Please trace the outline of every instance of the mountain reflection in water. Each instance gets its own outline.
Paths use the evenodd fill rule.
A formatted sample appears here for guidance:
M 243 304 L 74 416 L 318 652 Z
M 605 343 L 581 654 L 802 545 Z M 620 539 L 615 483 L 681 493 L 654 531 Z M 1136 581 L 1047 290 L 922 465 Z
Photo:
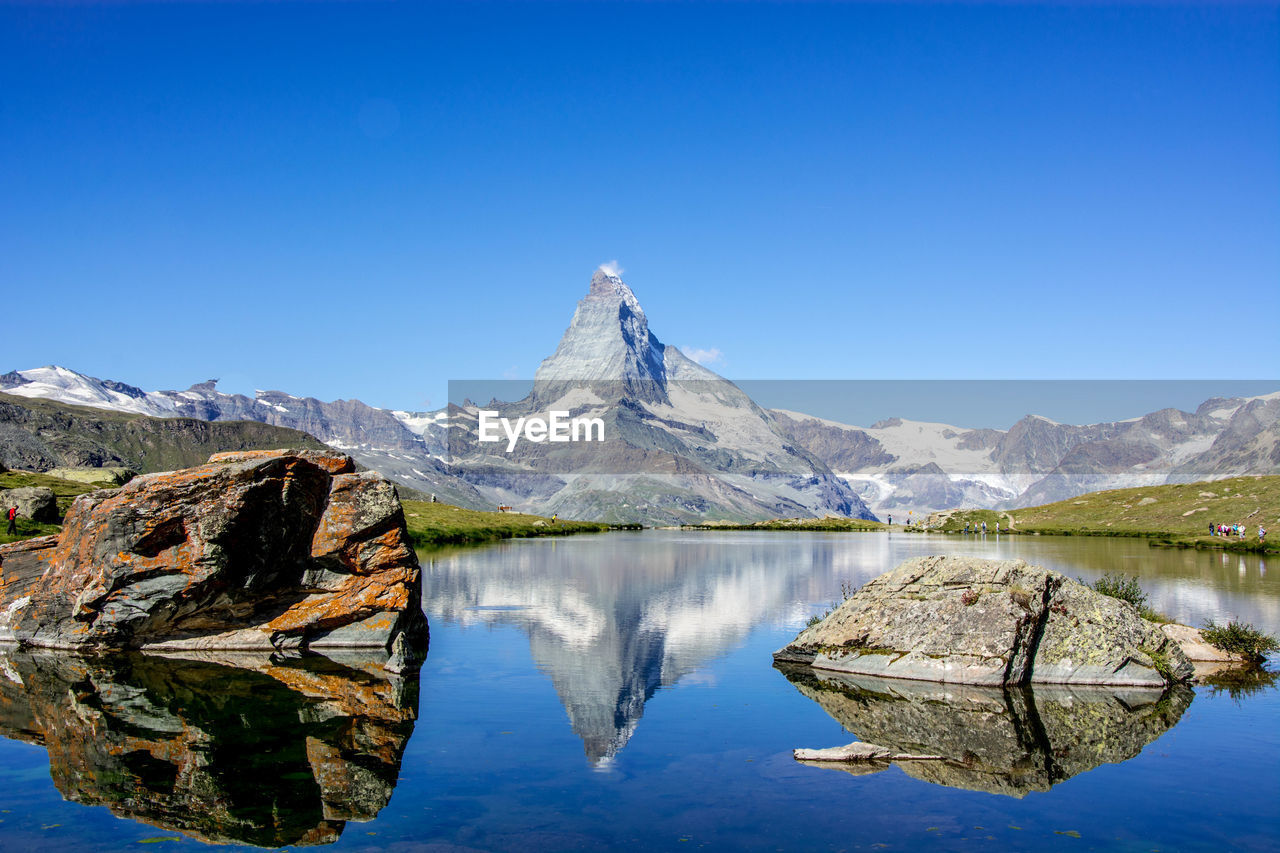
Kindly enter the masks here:
M 801 693 L 812 699 L 856 738 L 903 753 L 941 755 L 947 760 L 897 762 L 907 775 L 945 786 L 1022 797 L 1031 791 L 1046 791 L 1058 783 L 1105 763 L 1118 763 L 1133 757 L 1177 723 L 1195 694 L 1181 683 L 1165 690 L 1066 686 L 990 688 L 854 676 L 780 664 L 779 668 Z M 805 762 L 858 774 L 886 768 L 887 762 L 878 765 Z M 797 744 L 808 747 L 837 744 Z
M 202 654 L 198 660 L 136 654 L 109 658 L 81 658 L 50 652 L 0 651 L 0 735 L 46 747 L 52 779 L 64 798 L 87 805 L 105 805 L 117 816 L 138 820 L 212 843 L 238 843 L 269 847 L 331 843 L 339 838 L 347 821 L 371 821 L 390 799 L 417 713 L 418 677 L 400 678 L 382 671 L 378 663 L 355 658 L 341 662 L 318 656 L 286 657 Z
M 527 634 L 535 665 L 549 677 L 592 766 L 604 768 L 629 741 L 655 691 L 672 686 L 741 643 L 751 631 L 770 618 L 800 620 L 808 610 L 801 602 L 829 587 L 833 570 L 841 567 L 832 541 L 756 543 L 744 536 L 742 547 L 733 549 L 689 535 L 618 534 L 574 542 L 572 548 L 556 549 L 556 543 L 508 543 L 481 551 L 421 555 L 424 571 L 424 607 L 431 618 L 462 624 L 512 625 Z

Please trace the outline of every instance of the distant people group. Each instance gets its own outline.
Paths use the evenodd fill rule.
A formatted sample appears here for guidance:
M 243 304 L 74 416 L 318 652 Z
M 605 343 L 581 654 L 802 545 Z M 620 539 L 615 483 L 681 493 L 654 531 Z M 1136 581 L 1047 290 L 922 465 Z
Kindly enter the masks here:
M 1230 537 L 1236 537 L 1242 540 L 1246 538 L 1248 529 L 1248 525 L 1236 524 L 1219 524 L 1209 523 L 1209 531 L 1211 536 Z M 1260 523 L 1258 529 L 1258 534 L 1259 542 L 1263 540 L 1267 531 Z
M 986 535 L 988 531 L 988 527 L 986 521 L 982 521 L 980 525 L 976 522 L 972 523 L 972 532 L 970 528 L 970 522 L 966 522 L 965 526 L 962 532 L 966 534 L 972 533 Z M 1001 532 L 997 521 L 995 531 L 997 534 Z

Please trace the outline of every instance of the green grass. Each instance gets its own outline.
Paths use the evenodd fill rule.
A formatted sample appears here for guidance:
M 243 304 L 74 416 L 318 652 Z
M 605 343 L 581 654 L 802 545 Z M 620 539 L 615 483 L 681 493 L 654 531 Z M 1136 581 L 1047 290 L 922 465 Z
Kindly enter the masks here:
M 61 530 L 61 526 L 57 524 L 39 523 L 19 518 L 15 523 L 18 531 L 17 535 L 9 534 L 3 531 L 7 530 L 7 521 L 0 517 L 0 544 L 6 544 L 46 535 L 58 534 Z
M 607 523 L 558 520 L 554 522 L 549 518 L 521 513 L 486 512 L 461 508 L 447 504 L 418 501 L 403 501 L 406 522 L 411 539 L 415 546 L 421 548 L 448 545 L 481 543 L 501 539 L 607 531 L 614 528 Z
M 1250 476 L 1223 480 L 1111 490 L 1091 493 L 1050 504 L 1011 511 L 1016 532 L 1061 535 L 1092 535 L 1146 537 L 1156 545 L 1270 553 L 1280 553 L 1275 531 L 1280 523 L 1280 476 Z M 1244 524 L 1250 528 L 1246 539 L 1208 536 L 1209 523 Z M 1259 523 L 1268 528 L 1268 541 L 1259 544 L 1256 531 Z
M 48 487 L 54 492 L 60 518 L 64 516 L 75 496 L 96 490 L 97 486 L 53 477 L 40 473 L 10 470 L 0 473 L 0 490 L 30 487 Z M 0 532 L 0 545 L 30 538 L 58 533 L 62 529 L 59 524 L 34 522 L 20 517 L 16 523 L 19 533 L 15 535 Z M 0 516 L 0 531 L 7 529 L 7 522 Z
M 819 519 L 813 518 L 774 519 L 750 523 L 726 522 L 712 522 L 682 525 L 682 529 L 709 530 L 787 530 L 833 532 L 855 532 L 887 529 L 888 525 L 873 521 L 835 517 L 828 517 Z
M 980 532 L 982 523 L 986 521 L 988 533 L 995 533 L 998 527 L 1002 531 L 1010 526 L 1010 514 L 1002 511 L 979 509 L 962 509 L 953 511 L 940 527 L 931 528 L 929 532 L 962 533 L 967 523 L 971 533 L 976 530 Z

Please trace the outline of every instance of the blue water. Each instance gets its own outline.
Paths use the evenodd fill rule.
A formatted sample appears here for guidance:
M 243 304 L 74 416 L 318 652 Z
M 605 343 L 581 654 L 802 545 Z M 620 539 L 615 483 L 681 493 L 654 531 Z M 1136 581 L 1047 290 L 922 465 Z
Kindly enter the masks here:
M 1043 790 L 1016 791 L 1020 796 L 951 787 L 914 778 L 897 765 L 863 777 L 794 762 L 792 748 L 838 746 L 856 737 L 771 665 L 771 654 L 840 595 L 841 581 L 857 585 L 915 554 L 947 552 L 1021 557 L 1088 578 L 1114 568 L 1138 574 L 1155 607 L 1194 625 L 1208 618 L 1244 618 L 1273 633 L 1280 629 L 1280 579 L 1258 558 L 1150 549 L 1141 541 L 1031 538 L 982 541 L 868 534 L 675 533 L 655 532 L 507 543 L 424 558 L 432 645 L 418 685 L 416 722 L 399 756 L 398 782 L 372 820 L 335 822 L 334 850 L 945 850 L 1280 850 L 1280 693 L 1271 685 L 1233 696 L 1225 690 L 1198 686 L 1191 704 L 1132 758 L 1085 769 Z M 164 847 L 217 848 L 176 831 L 63 799 L 50 779 L 50 758 L 44 746 L 0 740 L 0 849 L 123 849 L 146 840 Z M 285 717 L 319 725 L 320 714 L 287 706 Z M 248 727 L 253 725 L 255 686 L 240 704 Z M 204 805 L 216 827 L 220 800 Z M 172 703 L 178 716 L 189 712 L 189 698 Z M 82 722 L 50 729 L 95 731 Z

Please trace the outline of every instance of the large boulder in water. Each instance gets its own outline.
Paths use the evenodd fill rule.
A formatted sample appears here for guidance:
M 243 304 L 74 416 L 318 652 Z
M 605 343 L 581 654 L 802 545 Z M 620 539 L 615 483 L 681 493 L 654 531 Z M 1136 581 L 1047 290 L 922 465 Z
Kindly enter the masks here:
M 78 497 L 67 513 L 62 534 L 0 547 L 0 639 L 47 647 L 85 649 L 261 649 L 311 647 L 390 648 L 402 634 L 416 650 L 425 645 L 426 625 L 420 603 L 421 575 L 394 486 L 377 473 L 356 473 L 350 457 L 314 451 L 258 451 L 214 455 L 205 466 L 137 477 L 121 488 L 97 491 Z
M 868 583 L 819 623 L 803 630 L 792 643 L 775 654 L 775 659 L 840 672 L 937 682 L 997 685 L 1041 683 L 1155 687 L 1189 678 L 1194 670 L 1175 641 L 1141 617 L 1132 605 L 1103 595 L 1060 574 L 1019 560 L 998 561 L 964 557 L 935 556 L 912 559 Z

